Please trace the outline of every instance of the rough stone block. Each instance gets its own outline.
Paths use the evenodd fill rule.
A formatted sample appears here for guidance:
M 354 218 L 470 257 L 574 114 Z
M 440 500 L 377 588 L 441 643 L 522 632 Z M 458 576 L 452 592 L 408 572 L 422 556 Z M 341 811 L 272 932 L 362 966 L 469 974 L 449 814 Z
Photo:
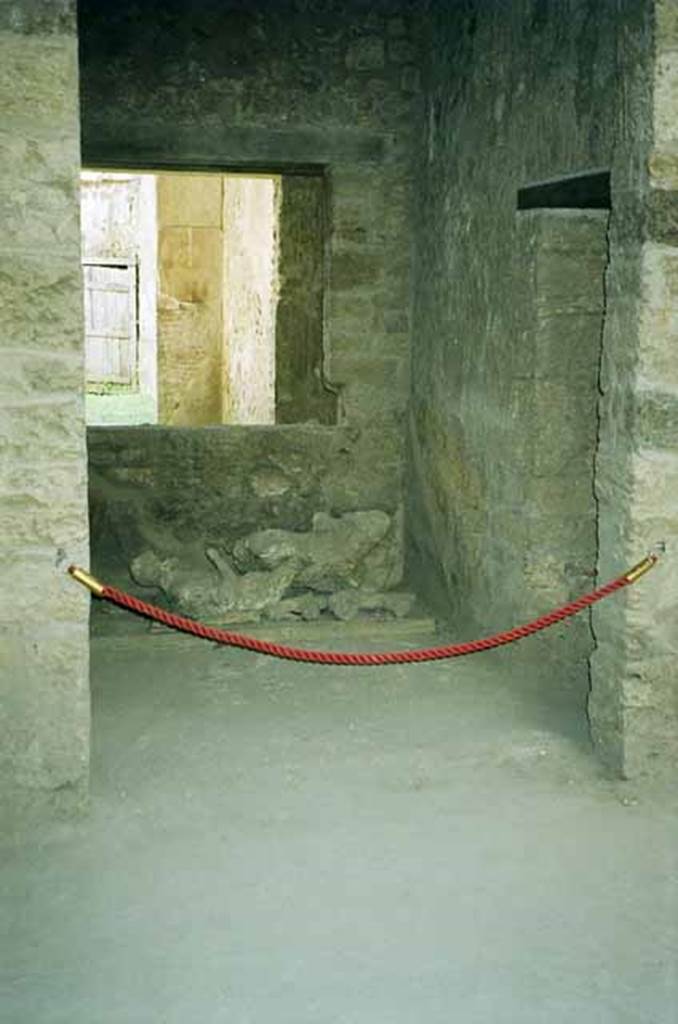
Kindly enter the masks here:
M 85 507 L 85 492 L 81 496 L 81 518 L 79 531 L 65 539 L 64 546 L 39 548 L 32 537 L 27 549 L 18 548 L 9 537 L 3 537 L 0 549 L 0 561 L 2 565 L 3 585 L 0 589 L 0 622 L 12 628 L 33 621 L 60 623 L 87 621 L 90 597 L 81 585 L 76 584 L 67 572 L 68 565 L 75 564 L 86 567 L 89 561 L 88 539 L 83 518 Z M 0 497 L 0 515 L 3 501 Z M 39 579 L 39 587 L 33 584 Z
M 29 36 L 46 35 L 76 34 L 75 0 L 4 0 L 0 7 L 0 32 L 10 32 Z
M 167 227 L 211 227 L 221 230 L 223 218 L 223 181 L 221 176 L 212 174 L 198 176 L 185 174 L 165 175 L 158 176 L 157 187 L 158 216 L 161 223 Z
M 407 26 L 404 18 L 400 16 L 393 16 L 388 18 L 386 23 L 387 35 L 389 39 L 395 39 L 404 37 L 407 33 Z
M 58 353 L 33 350 L 6 356 L 3 361 L 3 372 L 0 378 L 0 402 L 13 402 L 22 397 L 34 398 L 60 392 L 77 391 L 83 387 L 84 373 L 83 357 L 81 353 Z
M 678 310 L 678 252 L 674 246 L 649 242 L 642 247 L 642 290 L 644 307 L 653 310 Z
M 62 250 L 66 247 L 78 247 L 80 243 L 80 223 L 78 201 L 79 194 L 76 171 L 72 168 L 70 175 L 60 178 L 43 176 L 43 182 L 27 175 L 20 178 L 3 176 L 0 186 L 0 221 L 3 225 L 4 245 L 9 249 L 30 250 L 37 251 Z
M 83 534 L 83 518 L 85 513 L 86 475 L 84 460 L 75 464 L 67 461 L 58 462 L 54 459 L 36 464 L 27 463 L 10 466 L 0 481 L 0 535 L 5 543 L 11 543 L 19 547 L 31 544 L 65 550 L 79 542 Z
M 655 6 L 656 44 L 660 50 L 667 49 L 678 49 L 678 8 L 673 0 L 656 0 Z
M 81 351 L 83 343 L 82 302 L 82 278 L 77 253 L 0 253 L 0 348 L 34 348 L 43 350 Z
M 332 259 L 330 271 L 330 285 L 333 290 L 340 291 L 345 291 L 357 288 L 374 287 L 381 282 L 384 271 L 383 256 L 380 252 L 358 251 L 334 252 Z
M 678 186 L 678 151 L 658 151 L 654 150 L 651 154 L 648 161 L 648 170 L 653 191 L 660 193 L 656 198 L 662 203 L 661 193 L 665 191 L 673 192 Z M 649 201 L 653 203 L 655 197 L 651 192 Z
M 657 53 L 655 63 L 654 88 L 654 144 L 659 150 L 675 148 L 678 144 L 678 129 L 676 125 L 675 112 L 678 107 L 678 48 L 672 48 Z
M 15 126 L 20 133 L 22 129 L 33 132 L 37 125 L 54 129 L 59 136 L 66 124 L 71 131 L 78 123 L 77 43 L 75 37 L 21 34 L 10 31 L 0 31 L 0 94 L 3 98 L 3 127 Z
M 50 401 L 46 395 L 43 401 L 0 407 L 0 456 L 20 464 L 43 464 L 51 461 L 64 462 L 74 458 L 74 466 L 79 468 L 84 457 L 84 402 L 82 397 L 69 397 L 56 401 Z
M 6 741 L 2 754 L 11 766 L 1 773 L 0 787 L 9 786 L 33 790 L 54 790 L 60 787 L 80 787 L 87 776 L 89 729 L 89 666 L 87 623 L 84 619 L 79 623 L 54 627 L 42 623 L 38 633 L 29 625 L 8 627 L 0 626 L 0 729 Z
M 647 449 L 656 448 L 675 449 L 678 437 L 678 393 L 638 390 L 634 396 L 635 412 L 634 416 L 638 444 Z
M 400 82 L 402 91 L 407 94 L 415 94 L 420 92 L 421 88 L 421 73 L 417 67 L 405 67 L 402 73 Z
M 678 766 L 678 731 L 675 720 L 668 720 L 663 709 L 654 707 L 635 707 L 623 709 L 623 773 L 628 778 L 639 778 L 650 776 L 655 779 L 662 777 L 673 780 Z
M 416 60 L 417 52 L 415 46 L 408 39 L 394 39 L 389 41 L 388 50 L 388 58 L 390 62 L 397 64 L 407 64 L 412 63 Z
M 647 235 L 649 239 L 656 242 L 674 246 L 678 245 L 678 189 L 664 187 L 652 188 L 648 194 L 647 211 Z M 666 165 L 661 170 L 668 176 L 669 171 Z
M 385 51 L 383 38 L 376 36 L 366 37 L 357 40 L 348 47 L 346 58 L 346 64 L 349 69 L 359 71 L 368 71 L 382 69 L 385 63 Z

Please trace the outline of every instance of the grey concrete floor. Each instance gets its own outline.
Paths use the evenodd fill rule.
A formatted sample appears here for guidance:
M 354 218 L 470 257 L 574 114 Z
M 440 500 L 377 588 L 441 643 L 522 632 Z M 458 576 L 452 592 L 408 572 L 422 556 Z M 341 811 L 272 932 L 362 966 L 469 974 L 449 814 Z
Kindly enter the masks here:
M 121 1024 L 127 1022 L 178 1024 L 509 1024 L 674 1024 L 678 1019 L 678 820 L 674 793 L 606 780 L 590 752 L 582 709 L 557 687 L 529 644 L 462 660 L 414 667 L 353 670 L 300 666 L 164 634 L 135 634 L 95 638 L 93 653 L 94 744 L 92 813 L 84 822 L 59 825 L 3 851 L 3 1024 Z

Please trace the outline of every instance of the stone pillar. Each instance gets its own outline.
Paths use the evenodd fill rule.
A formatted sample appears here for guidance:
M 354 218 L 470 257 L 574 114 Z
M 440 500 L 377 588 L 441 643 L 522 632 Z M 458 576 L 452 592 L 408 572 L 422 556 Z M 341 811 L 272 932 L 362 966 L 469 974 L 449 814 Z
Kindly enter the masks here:
M 68 562 L 88 562 L 82 303 L 79 224 L 79 133 L 77 47 L 74 0 L 11 0 L 0 6 L 0 225 L 0 359 L 0 614 L 0 806 L 12 817 L 80 806 L 86 797 L 89 749 L 88 596 L 65 575 Z
M 183 426 L 203 426 L 221 423 L 222 404 L 223 282 L 222 176 L 161 174 L 157 178 L 158 280 L 157 338 L 158 422 L 164 425 Z
M 653 59 L 650 75 L 627 88 L 629 137 L 638 148 L 637 158 L 613 174 L 613 225 L 608 293 L 608 314 L 603 346 L 600 449 L 596 484 L 600 510 L 600 577 L 609 578 L 643 555 L 656 540 L 666 540 L 669 552 L 659 567 L 613 601 L 597 606 L 592 618 L 598 646 L 593 657 L 590 717 L 595 741 L 603 758 L 626 777 L 674 774 L 678 765 L 678 582 L 674 563 L 678 524 L 678 104 L 678 19 L 674 0 L 656 0 L 653 42 L 637 33 L 627 37 L 628 67 L 637 69 Z

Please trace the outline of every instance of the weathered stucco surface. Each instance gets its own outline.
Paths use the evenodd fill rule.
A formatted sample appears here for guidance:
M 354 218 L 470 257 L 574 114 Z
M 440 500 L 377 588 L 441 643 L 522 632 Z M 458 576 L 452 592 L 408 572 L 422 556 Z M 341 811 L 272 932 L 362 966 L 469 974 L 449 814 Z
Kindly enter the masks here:
M 410 422 L 411 472 L 409 486 L 411 537 L 421 565 L 438 565 L 440 587 L 455 616 L 482 622 L 488 629 L 505 624 L 516 606 L 508 591 L 530 589 L 518 566 L 531 554 L 521 549 L 524 486 L 535 466 L 522 465 L 515 448 L 530 443 L 514 430 L 513 410 L 520 409 L 521 359 L 537 347 L 524 298 L 525 261 L 521 243 L 525 213 L 516 213 L 517 190 L 528 183 L 609 165 L 615 133 L 619 66 L 616 58 L 617 5 L 612 3 L 548 5 L 530 0 L 509 4 L 493 1 L 460 5 L 453 10 L 434 1 L 426 21 L 425 104 L 421 120 L 413 340 L 413 389 Z M 556 400 L 537 416 L 525 416 L 519 423 L 548 448 L 563 410 Z M 572 279 L 570 297 L 566 270 L 560 284 L 573 303 L 580 279 Z M 430 471 L 421 473 L 416 464 L 425 452 Z M 591 462 L 581 467 L 593 484 Z M 521 387 L 533 389 L 529 378 Z
M 493 0 L 456 6 L 430 2 L 422 25 L 425 56 L 413 324 L 413 392 L 410 425 L 409 521 L 411 564 L 421 583 L 452 619 L 489 630 L 512 623 L 517 605 L 528 609 L 535 583 L 530 567 L 538 565 L 552 585 L 564 571 L 574 590 L 586 580 L 591 550 L 591 501 L 581 496 L 595 489 L 599 579 L 615 576 L 645 551 L 659 524 L 674 528 L 670 410 L 663 386 L 645 399 L 638 374 L 642 327 L 651 300 L 639 297 L 651 262 L 668 268 L 667 254 L 643 244 L 648 202 L 646 167 L 650 151 L 653 3 L 637 0 L 623 4 L 584 0 L 556 6 L 532 0 L 508 4 Z M 599 406 L 594 422 L 598 436 L 594 460 L 589 446 L 580 447 L 577 464 L 562 462 L 562 486 L 526 493 L 528 479 L 541 488 L 539 466 L 525 455 L 525 430 L 542 440 L 535 450 L 549 458 L 573 423 L 570 396 L 540 387 L 543 399 L 526 418 L 520 396 L 519 360 L 526 343 L 520 250 L 521 215 L 515 213 L 517 188 L 533 182 L 599 168 L 611 170 L 612 197 Z M 670 663 L 670 586 L 659 574 L 656 580 L 602 606 L 595 614 L 590 716 L 599 752 L 616 770 L 638 773 L 659 760 L 670 761 L 675 743 L 675 678 Z M 548 543 L 562 544 L 557 571 L 540 545 L 525 535 L 526 510 L 546 522 L 553 511 Z M 663 336 L 651 349 L 670 363 L 671 302 L 654 288 L 652 301 L 661 306 Z M 645 709 L 631 681 L 638 673 L 633 650 L 645 649 Z M 567 301 L 576 302 L 583 283 L 575 265 L 561 279 Z M 674 51 L 668 41 L 658 56 L 658 76 L 672 75 Z M 555 649 L 562 680 L 569 673 L 570 636 Z M 641 442 L 642 430 L 661 431 L 663 441 Z M 667 4 L 663 16 L 675 32 L 673 7 Z M 653 496 L 641 485 L 651 476 L 655 482 Z M 665 102 L 671 104 L 674 86 L 664 85 Z M 590 438 L 591 421 L 576 413 Z M 571 531 L 577 517 L 584 526 L 579 536 Z M 660 154 L 663 174 L 670 163 Z M 576 477 L 583 490 L 570 489 Z
M 510 378 L 508 418 L 512 457 L 505 474 L 499 473 L 489 482 L 496 517 L 504 519 L 505 535 L 497 539 L 503 559 L 495 585 L 507 621 L 518 622 L 537 616 L 591 589 L 597 566 L 597 512 L 593 484 L 597 437 L 598 380 L 604 307 L 604 276 L 606 267 L 608 210 L 542 209 L 521 212 L 517 215 L 515 305 L 522 310 L 522 324 L 513 353 L 505 352 L 505 372 Z M 579 617 L 539 638 L 543 657 L 554 663 L 555 675 L 563 684 L 569 679 L 580 691 L 582 708 L 588 684 L 587 660 L 594 644 L 587 615 Z
M 88 599 L 64 574 L 69 561 L 87 562 L 87 537 L 82 288 L 79 251 L 77 61 L 73 4 L 9 3 L 0 7 L 0 219 L 3 241 L 0 258 L 0 559 L 2 578 L 0 593 L 0 811 L 20 815 L 49 806 L 65 809 L 78 807 L 86 796 L 89 748 Z

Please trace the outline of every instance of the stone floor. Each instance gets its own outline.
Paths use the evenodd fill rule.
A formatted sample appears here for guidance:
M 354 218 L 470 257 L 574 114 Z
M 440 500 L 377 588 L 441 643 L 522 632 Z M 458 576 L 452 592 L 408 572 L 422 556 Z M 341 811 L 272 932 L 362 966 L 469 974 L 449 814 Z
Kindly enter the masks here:
M 5 848 L 2 869 L 3 1024 L 416 1024 L 674 1024 L 678 1019 L 678 818 L 675 794 L 606 779 L 591 754 L 579 701 L 558 691 L 530 644 L 457 661 L 404 668 L 351 670 L 294 665 L 166 634 L 99 635 L 93 645 L 94 749 L 92 814 L 80 824 L 59 824 L 35 839 Z

